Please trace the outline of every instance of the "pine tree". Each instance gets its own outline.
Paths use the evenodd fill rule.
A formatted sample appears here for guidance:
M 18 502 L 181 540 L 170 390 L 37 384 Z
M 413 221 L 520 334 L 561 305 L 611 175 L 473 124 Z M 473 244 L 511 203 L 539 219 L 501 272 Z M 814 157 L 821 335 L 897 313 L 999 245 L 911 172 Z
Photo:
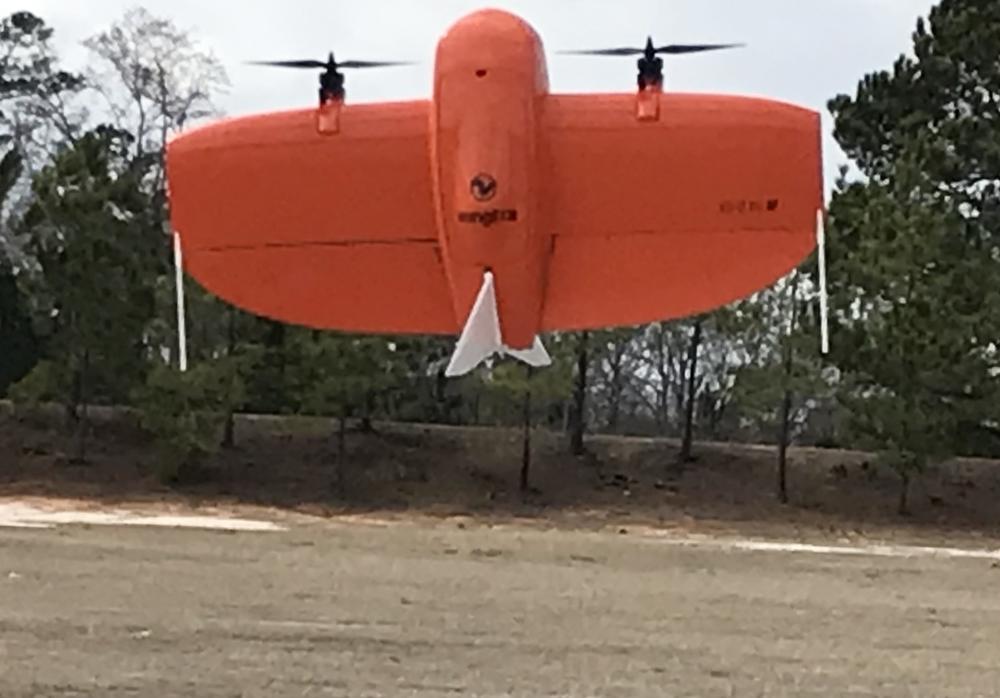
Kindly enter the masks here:
M 25 299 L 17 285 L 15 271 L 6 254 L 4 246 L 0 245 L 0 395 L 5 395 L 9 386 L 23 378 L 38 360 L 38 349 Z M 3 211 L 7 197 L 20 176 L 21 160 L 18 151 L 10 150 L 0 161 L 0 211 Z M 0 226 L 5 222 L 0 217 Z
M 838 323 L 833 359 L 845 374 L 845 395 L 855 430 L 899 472 L 902 484 L 899 509 L 906 510 L 909 479 L 930 463 L 966 449 L 970 434 L 988 434 L 996 411 L 1000 314 L 998 273 L 1000 218 L 1000 62 L 1000 4 L 978 0 L 944 0 L 931 11 L 928 21 L 919 20 L 914 36 L 914 57 L 901 56 L 890 71 L 873 72 L 862 80 L 854 97 L 842 95 L 831 101 L 838 140 L 865 180 L 839 183 L 831 208 L 831 279 Z
M 64 403 L 70 420 L 79 427 L 78 456 L 82 460 L 86 415 L 80 408 L 95 399 L 124 401 L 133 387 L 141 382 L 148 356 L 143 333 L 153 314 L 156 261 L 155 238 L 149 234 L 150 201 L 140 186 L 142 174 L 127 167 L 124 153 L 129 136 L 112 129 L 99 127 L 62 151 L 33 181 L 33 200 L 21 224 L 27 253 L 35 266 L 22 276 L 35 304 L 35 319 L 47 362 L 36 368 L 38 375 L 28 377 L 20 398 L 52 396 Z

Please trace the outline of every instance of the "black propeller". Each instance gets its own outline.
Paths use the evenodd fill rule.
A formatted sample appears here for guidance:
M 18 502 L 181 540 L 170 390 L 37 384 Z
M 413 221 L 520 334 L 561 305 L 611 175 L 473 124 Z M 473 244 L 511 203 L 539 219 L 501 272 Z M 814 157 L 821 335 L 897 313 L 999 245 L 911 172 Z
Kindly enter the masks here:
M 641 56 L 638 62 L 638 85 L 641 92 L 651 85 L 658 89 L 663 87 L 663 60 L 657 56 L 662 54 L 671 55 L 686 54 L 741 47 L 745 44 L 672 44 L 658 47 L 654 45 L 652 38 L 648 37 L 644 48 L 625 47 L 588 50 L 562 51 L 563 54 L 622 57 L 627 56 Z
M 325 69 L 333 71 L 340 69 L 348 69 L 371 68 L 411 65 L 413 63 L 394 61 L 349 61 L 337 62 L 331 53 L 326 61 L 304 60 L 270 61 L 253 61 L 249 64 L 256 65 L 308 69 Z
M 642 55 L 650 59 L 659 54 L 674 55 L 685 54 L 742 47 L 746 44 L 672 44 L 656 47 L 650 36 L 644 48 L 627 47 L 587 50 L 563 51 L 559 53 L 575 55 L 612 56 L 635 56 Z
M 320 89 L 319 96 L 321 105 L 333 100 L 343 100 L 345 95 L 344 84 L 344 76 L 340 73 L 340 69 L 353 69 L 376 68 L 412 65 L 412 63 L 396 61 L 362 61 L 354 60 L 337 62 L 332 51 L 326 61 L 306 60 L 252 61 L 248 64 L 255 65 L 301 69 L 316 69 L 324 71 L 319 76 Z

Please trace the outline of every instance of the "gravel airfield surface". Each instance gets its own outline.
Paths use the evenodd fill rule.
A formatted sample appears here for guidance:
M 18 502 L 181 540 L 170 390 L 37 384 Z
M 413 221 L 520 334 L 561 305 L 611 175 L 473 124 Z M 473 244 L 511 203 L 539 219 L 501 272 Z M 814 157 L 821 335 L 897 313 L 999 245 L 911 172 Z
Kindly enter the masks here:
M 32 527 L 0 528 L 0 697 L 83 696 L 622 696 L 991 696 L 1000 694 L 1000 557 L 984 550 L 966 558 L 922 549 L 830 551 L 663 537 L 634 529 L 587 531 L 443 520 L 329 520 L 275 515 L 262 531 L 211 529 L 194 519 L 183 519 L 197 528 L 128 524 L 117 516 L 101 522 L 92 517 L 82 521 L 28 519 Z

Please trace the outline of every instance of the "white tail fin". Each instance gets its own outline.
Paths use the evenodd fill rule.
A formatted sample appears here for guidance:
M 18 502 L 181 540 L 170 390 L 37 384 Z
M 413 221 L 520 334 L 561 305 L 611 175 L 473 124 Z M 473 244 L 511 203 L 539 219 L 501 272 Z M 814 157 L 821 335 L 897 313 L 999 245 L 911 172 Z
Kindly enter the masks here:
M 174 236 L 174 255 L 177 308 L 179 366 L 181 372 L 185 372 L 187 368 L 186 323 L 185 303 L 183 277 L 183 260 L 180 235 L 175 231 Z
M 507 355 L 535 367 L 547 366 L 551 364 L 551 358 L 537 336 L 531 349 L 523 350 L 513 350 L 505 346 L 502 341 L 492 272 L 485 272 L 483 283 L 458 342 L 445 375 L 451 377 L 464 375 L 473 370 L 493 354 Z
M 821 351 L 824 355 L 829 353 L 829 327 L 827 277 L 825 247 L 825 226 L 824 211 L 820 208 L 817 212 L 817 227 L 816 232 L 817 236 L 820 296 L 821 330 Z

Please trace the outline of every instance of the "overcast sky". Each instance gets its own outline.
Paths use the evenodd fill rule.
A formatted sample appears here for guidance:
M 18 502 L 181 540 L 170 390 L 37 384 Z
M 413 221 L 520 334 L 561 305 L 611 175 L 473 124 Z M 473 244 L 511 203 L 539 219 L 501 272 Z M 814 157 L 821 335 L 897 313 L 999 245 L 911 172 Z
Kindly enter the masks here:
M 635 60 L 558 56 L 556 50 L 642 44 L 649 33 L 657 43 L 686 42 L 746 42 L 746 49 L 666 59 L 666 90 L 759 95 L 788 101 L 821 111 L 827 134 L 825 153 L 828 189 L 844 157 L 832 139 L 827 100 L 839 92 L 853 93 L 864 73 L 889 67 L 898 55 L 911 49 L 910 37 L 918 16 L 927 14 L 934 0 L 579 0 L 498 0 L 490 4 L 467 0 L 283 0 L 147 0 L 142 4 L 154 14 L 171 19 L 216 54 L 228 70 L 232 85 L 219 104 L 230 116 L 314 104 L 316 76 L 311 73 L 242 66 L 245 60 L 279 58 L 322 58 L 332 48 L 340 58 L 419 60 L 418 66 L 349 74 L 348 101 L 418 98 L 431 93 L 434 48 L 439 37 L 456 20 L 479 7 L 501 7 L 521 15 L 539 31 L 548 52 L 551 87 L 556 92 L 633 91 Z M 25 9 L 41 16 L 56 30 L 56 43 L 70 68 L 80 67 L 87 56 L 79 41 L 103 29 L 137 3 L 129 0 L 0 0 L 0 14 Z

